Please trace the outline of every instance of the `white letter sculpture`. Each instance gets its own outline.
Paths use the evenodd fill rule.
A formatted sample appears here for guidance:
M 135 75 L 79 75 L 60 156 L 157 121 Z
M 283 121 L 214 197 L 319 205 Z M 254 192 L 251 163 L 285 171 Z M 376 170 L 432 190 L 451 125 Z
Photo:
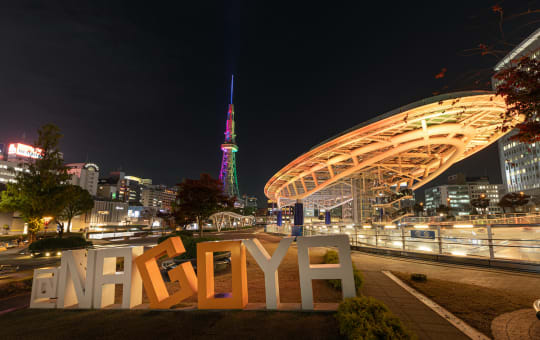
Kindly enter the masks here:
M 93 300 L 95 308 L 103 308 L 114 304 L 115 294 L 115 284 L 123 284 L 123 291 L 121 308 L 128 309 L 133 307 L 142 303 L 142 280 L 138 268 L 134 264 L 134 259 L 143 253 L 143 246 L 135 246 L 137 247 L 115 248 L 101 249 L 97 252 L 95 260 L 96 261 Z M 116 272 L 116 259 L 121 256 L 124 261 L 124 268 L 123 272 Z
M 259 241 L 258 239 L 254 239 L 244 240 L 244 243 L 248 250 L 264 273 L 265 281 L 266 305 L 266 309 L 277 309 L 279 306 L 279 292 L 278 267 L 286 254 L 294 238 L 288 237 L 281 240 L 277 249 L 276 249 L 271 257 Z
M 347 235 L 338 235 L 324 236 L 299 237 L 297 238 L 298 254 L 298 259 L 301 293 L 302 309 L 309 310 L 313 310 L 313 300 L 312 279 L 341 279 L 342 285 L 343 298 L 355 297 L 356 295 L 352 264 L 350 249 L 349 239 Z M 336 247 L 338 250 L 340 264 L 310 264 L 309 251 L 313 247 Z
M 66 251 L 62 252 L 61 265 L 59 269 L 58 288 L 58 293 L 57 307 L 61 308 L 77 306 L 79 308 L 92 308 L 92 297 L 94 278 L 95 255 L 96 251 L 83 249 L 79 250 Z
M 34 270 L 33 280 L 30 304 L 30 308 L 56 308 L 56 300 L 50 300 L 57 298 L 58 269 L 59 268 L 43 268 Z

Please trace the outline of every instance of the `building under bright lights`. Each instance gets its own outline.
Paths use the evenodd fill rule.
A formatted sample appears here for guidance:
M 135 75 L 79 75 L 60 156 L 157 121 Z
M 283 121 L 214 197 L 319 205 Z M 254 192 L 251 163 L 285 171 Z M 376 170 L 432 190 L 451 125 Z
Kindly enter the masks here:
M 461 174 L 457 174 L 449 177 L 448 184 L 432 187 L 425 189 L 425 204 L 424 206 L 428 216 L 437 215 L 437 208 L 442 205 L 452 208 L 450 212 L 453 215 L 468 215 L 473 213 L 473 207 L 477 214 L 494 214 L 503 213 L 502 208 L 497 205 L 506 192 L 503 184 L 492 184 L 487 177 L 482 177 L 468 178 Z M 472 206 L 472 201 L 481 197 L 490 201 L 486 208 L 475 208 Z

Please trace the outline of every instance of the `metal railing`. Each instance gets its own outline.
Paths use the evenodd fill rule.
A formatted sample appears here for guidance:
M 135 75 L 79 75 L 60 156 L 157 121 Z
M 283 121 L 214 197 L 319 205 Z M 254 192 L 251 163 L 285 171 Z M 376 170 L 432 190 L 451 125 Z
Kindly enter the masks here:
M 305 225 L 303 229 L 303 235 L 308 236 L 314 235 L 343 234 L 349 235 L 351 245 L 353 246 L 400 250 L 410 252 L 490 259 L 497 259 L 532 262 L 540 264 L 540 225 L 518 225 L 506 224 L 488 225 L 466 224 L 461 221 L 452 225 L 434 225 L 430 224 L 398 227 L 393 225 L 389 225 L 384 227 L 368 225 L 340 224 L 325 225 L 317 224 Z M 279 227 L 275 225 L 267 225 L 265 231 L 291 235 L 291 226 L 287 225 Z
M 452 225 L 458 222 L 472 222 L 475 224 L 480 224 L 484 225 L 491 224 L 536 224 L 540 223 L 540 212 L 530 212 L 528 213 L 510 213 L 500 214 L 478 215 L 471 215 L 453 216 L 450 218 L 443 216 L 415 217 L 406 217 L 402 219 L 402 223 L 415 224 L 429 224 L 448 225 Z

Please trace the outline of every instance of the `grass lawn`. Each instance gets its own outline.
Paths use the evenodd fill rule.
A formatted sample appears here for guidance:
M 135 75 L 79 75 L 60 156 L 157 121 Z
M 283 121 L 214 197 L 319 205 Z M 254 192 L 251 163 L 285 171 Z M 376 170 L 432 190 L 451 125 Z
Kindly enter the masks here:
M 428 278 L 426 282 L 418 282 L 410 280 L 410 273 L 392 272 L 398 277 L 406 283 L 445 308 L 449 311 L 489 337 L 493 337 L 491 330 L 491 322 L 498 316 L 502 314 L 524 308 L 531 308 L 533 302 L 526 297 L 495 289 L 487 288 L 474 285 L 441 280 Z
M 337 322 L 333 313 L 277 312 L 233 311 L 215 312 L 203 311 L 181 312 L 164 311 L 76 310 L 22 310 L 1 315 L 0 328 L 3 339 L 121 339 L 138 338 L 167 339 L 291 339 L 340 339 Z

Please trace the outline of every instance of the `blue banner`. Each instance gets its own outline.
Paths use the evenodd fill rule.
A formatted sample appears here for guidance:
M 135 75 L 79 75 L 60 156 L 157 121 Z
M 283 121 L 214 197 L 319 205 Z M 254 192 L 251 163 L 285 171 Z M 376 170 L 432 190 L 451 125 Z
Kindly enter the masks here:
M 434 239 L 435 239 L 435 231 L 429 230 L 410 230 L 411 234 L 411 238 Z
M 297 226 L 302 226 L 304 223 L 303 209 L 303 205 L 304 204 L 296 202 L 294 206 L 294 225 Z

